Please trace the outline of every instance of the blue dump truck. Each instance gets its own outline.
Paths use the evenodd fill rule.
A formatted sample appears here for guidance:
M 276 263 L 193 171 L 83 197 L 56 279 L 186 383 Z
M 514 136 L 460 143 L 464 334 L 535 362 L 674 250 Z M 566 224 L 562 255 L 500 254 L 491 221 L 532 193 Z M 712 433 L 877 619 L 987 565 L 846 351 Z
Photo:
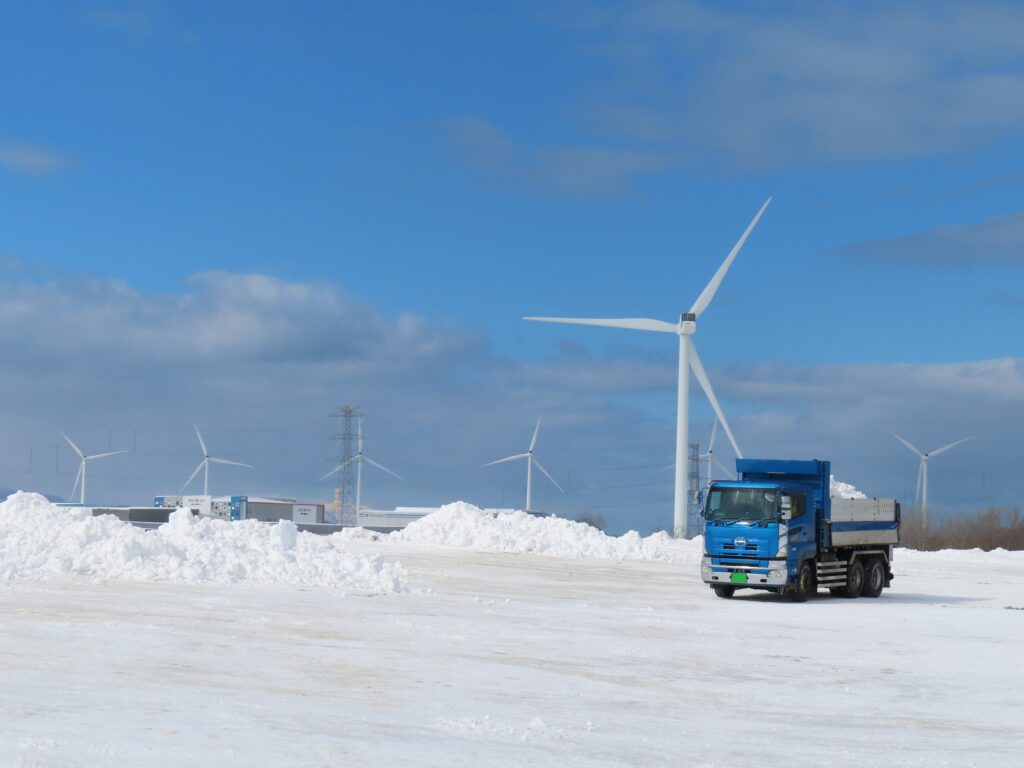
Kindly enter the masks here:
M 817 461 L 737 459 L 738 481 L 711 483 L 702 513 L 705 520 L 705 549 L 701 567 L 703 579 L 720 598 L 731 598 L 738 588 L 760 589 L 783 594 L 798 602 L 805 601 L 820 588 L 828 588 L 832 595 L 848 597 L 878 597 L 892 581 L 892 553 L 899 540 L 900 506 L 893 500 L 831 498 L 830 461 Z

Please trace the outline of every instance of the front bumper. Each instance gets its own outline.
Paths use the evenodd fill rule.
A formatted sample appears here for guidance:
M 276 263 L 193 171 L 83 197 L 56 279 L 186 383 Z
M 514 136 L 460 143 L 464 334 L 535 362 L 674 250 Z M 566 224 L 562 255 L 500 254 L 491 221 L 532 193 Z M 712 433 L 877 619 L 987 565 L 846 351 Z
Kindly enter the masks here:
M 709 556 L 703 556 L 701 564 L 701 575 L 704 582 L 711 585 L 720 584 L 741 587 L 782 587 L 788 583 L 788 575 L 785 560 L 758 561 L 748 565 L 735 562 L 734 558 L 720 558 Z M 728 563 L 714 562 L 721 559 L 729 559 Z

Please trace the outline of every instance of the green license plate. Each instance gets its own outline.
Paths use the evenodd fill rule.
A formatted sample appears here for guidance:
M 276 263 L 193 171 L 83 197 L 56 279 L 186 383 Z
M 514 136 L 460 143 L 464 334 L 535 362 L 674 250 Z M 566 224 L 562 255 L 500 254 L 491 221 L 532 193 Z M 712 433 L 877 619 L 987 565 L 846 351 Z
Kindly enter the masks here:
M 733 572 L 730 577 L 731 582 L 738 583 L 748 583 L 748 574 L 744 572 Z

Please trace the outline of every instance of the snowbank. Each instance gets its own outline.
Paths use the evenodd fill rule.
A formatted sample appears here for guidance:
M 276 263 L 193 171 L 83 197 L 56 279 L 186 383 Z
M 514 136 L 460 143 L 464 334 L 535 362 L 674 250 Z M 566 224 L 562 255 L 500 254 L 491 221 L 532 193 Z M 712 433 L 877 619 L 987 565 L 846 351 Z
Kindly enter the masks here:
M 851 484 L 841 482 L 835 479 L 834 474 L 830 478 L 830 496 L 847 499 L 862 499 L 867 498 L 866 495 Z
M 358 556 L 344 550 L 344 540 L 299 532 L 289 520 L 271 526 L 254 521 L 229 522 L 208 518 L 196 518 L 186 509 L 173 512 L 168 523 L 149 533 L 111 516 L 93 517 L 87 509 L 56 507 L 39 494 L 18 492 L 0 504 L 0 579 L 43 579 L 64 576 L 77 576 L 100 580 L 114 579 L 227 584 L 282 584 L 326 588 L 347 593 L 376 594 L 397 592 L 405 587 L 402 567 L 385 564 L 379 557 Z
M 657 560 L 679 562 L 700 561 L 702 540 L 676 540 L 661 532 L 644 538 L 633 530 L 619 537 L 612 537 L 589 525 L 554 517 L 537 517 L 521 511 L 493 514 L 465 502 L 457 502 L 441 507 L 438 511 L 411 523 L 404 529 L 381 538 L 389 541 L 425 545 L 435 545 L 514 553 L 526 553 L 559 557 L 622 560 Z

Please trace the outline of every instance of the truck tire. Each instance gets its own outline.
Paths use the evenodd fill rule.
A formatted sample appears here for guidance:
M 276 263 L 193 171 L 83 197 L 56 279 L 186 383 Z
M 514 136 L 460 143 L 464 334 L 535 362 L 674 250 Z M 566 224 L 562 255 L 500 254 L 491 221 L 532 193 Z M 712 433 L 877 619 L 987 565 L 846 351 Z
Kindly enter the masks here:
M 730 585 L 714 585 L 712 588 L 716 595 L 721 598 L 727 599 L 732 598 L 735 592 L 736 588 Z
M 805 561 L 801 566 L 798 574 L 797 581 L 794 585 L 790 594 L 792 602 L 806 602 L 809 598 L 816 590 L 814 569 L 809 561 Z
M 848 567 L 847 578 L 844 597 L 855 598 L 860 596 L 865 584 L 865 570 L 862 562 L 858 559 L 854 559 Z
M 863 596 L 871 598 L 876 598 L 880 596 L 885 585 L 886 577 L 886 567 L 884 561 L 880 558 L 873 558 L 869 560 L 866 568 L 864 586 L 862 592 Z

